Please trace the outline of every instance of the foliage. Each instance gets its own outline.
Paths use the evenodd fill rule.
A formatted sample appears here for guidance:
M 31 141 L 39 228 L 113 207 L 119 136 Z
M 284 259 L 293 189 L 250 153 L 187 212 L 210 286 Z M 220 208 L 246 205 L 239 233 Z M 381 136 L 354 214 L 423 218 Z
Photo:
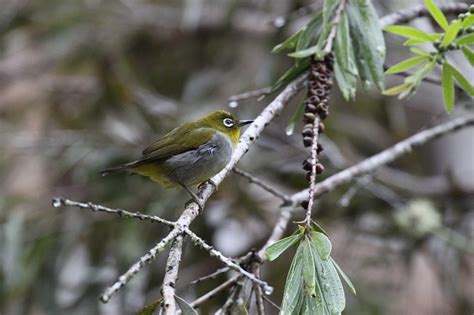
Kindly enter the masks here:
M 474 66 L 474 54 L 472 50 L 469 46 L 474 44 L 474 6 L 470 7 L 469 12 L 460 15 L 449 24 L 445 16 L 432 0 L 425 0 L 425 4 L 433 18 L 444 32 L 429 34 L 419 29 L 408 26 L 389 26 L 385 28 L 385 31 L 407 38 L 404 45 L 411 46 L 411 50 L 416 56 L 400 62 L 387 70 L 385 74 L 392 74 L 399 73 L 412 68 L 417 67 L 414 73 L 406 78 L 402 84 L 395 86 L 384 91 L 384 95 L 399 95 L 400 99 L 411 95 L 416 92 L 422 80 L 434 70 L 437 64 L 441 66 L 442 78 L 442 88 L 445 106 L 447 112 L 451 112 L 453 108 L 455 100 L 455 83 L 470 96 L 474 96 L 474 87 L 465 77 L 447 58 L 447 53 L 456 50 L 461 50 L 470 64 Z M 428 43 L 433 44 L 434 51 L 428 51 L 414 46 Z
M 345 307 L 345 297 L 340 278 L 340 275 L 348 285 L 354 294 L 356 293 L 354 286 L 349 279 L 330 256 L 332 246 L 330 241 L 326 234 L 322 232 L 319 226 L 315 225 L 309 228 L 300 227 L 295 234 L 274 243 L 266 251 L 266 255 L 269 260 L 274 260 L 293 244 L 299 243 L 297 250 L 292 262 L 288 273 L 282 301 L 281 310 L 281 314 L 341 314 Z

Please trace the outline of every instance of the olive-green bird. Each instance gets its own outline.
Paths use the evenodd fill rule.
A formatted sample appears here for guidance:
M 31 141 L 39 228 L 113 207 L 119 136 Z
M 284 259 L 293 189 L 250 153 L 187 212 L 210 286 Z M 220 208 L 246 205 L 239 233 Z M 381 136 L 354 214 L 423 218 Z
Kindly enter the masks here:
M 234 149 L 239 139 L 241 127 L 251 123 L 251 120 L 237 120 L 231 113 L 221 110 L 210 113 L 198 120 L 186 123 L 174 129 L 156 141 L 144 150 L 140 159 L 119 166 L 106 169 L 101 171 L 102 176 L 119 171 L 126 171 L 148 177 L 166 188 L 183 187 L 202 208 L 202 203 L 190 189 L 189 186 L 197 185 L 208 180 L 219 172 L 229 163 Z

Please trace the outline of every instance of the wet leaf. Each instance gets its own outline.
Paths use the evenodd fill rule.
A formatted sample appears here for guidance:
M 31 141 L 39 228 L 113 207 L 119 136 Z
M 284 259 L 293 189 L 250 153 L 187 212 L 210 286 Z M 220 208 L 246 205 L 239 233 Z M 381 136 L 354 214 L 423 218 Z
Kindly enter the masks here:
M 265 250 L 265 254 L 266 258 L 270 261 L 272 261 L 279 257 L 281 254 L 298 241 L 302 237 L 300 234 L 296 234 L 282 239 L 276 242 L 271 245 Z

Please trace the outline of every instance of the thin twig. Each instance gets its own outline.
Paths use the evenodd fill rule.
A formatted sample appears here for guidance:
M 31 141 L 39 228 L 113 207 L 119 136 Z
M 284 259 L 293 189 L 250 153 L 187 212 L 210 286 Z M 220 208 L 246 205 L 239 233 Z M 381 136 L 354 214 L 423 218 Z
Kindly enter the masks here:
M 266 242 L 258 252 L 258 256 L 263 262 L 265 259 L 265 250 L 271 245 L 275 242 L 281 239 L 290 221 L 292 211 L 296 208 L 296 204 L 280 208 L 280 214 L 274 227 L 269 237 Z
M 222 291 L 226 290 L 227 288 L 231 287 L 236 283 L 240 276 L 238 275 L 237 275 L 226 281 L 217 287 L 198 298 L 189 304 L 193 307 L 197 307 L 202 304 L 213 298 L 219 293 Z
M 163 305 L 165 314 L 176 314 L 175 291 L 175 287 L 178 276 L 179 265 L 181 258 L 182 253 L 183 237 L 182 235 L 178 235 L 173 242 L 169 253 L 166 265 L 166 270 L 163 282 L 163 286 L 162 290 L 163 294 Z
M 380 25 L 383 27 L 390 25 L 402 23 L 406 23 L 418 17 L 429 16 L 430 14 L 426 6 L 422 5 L 418 5 L 411 8 L 404 9 L 394 13 L 387 15 L 383 17 L 379 20 Z M 444 14 L 457 14 L 465 12 L 470 6 L 466 3 L 452 3 L 444 5 L 438 6 Z
M 280 311 L 281 309 L 279 306 L 268 297 L 266 296 L 262 296 L 265 301 L 267 301 L 267 302 L 278 310 Z
M 214 279 L 218 276 L 229 271 L 231 269 L 228 267 L 224 267 L 218 269 L 214 272 L 208 275 L 204 276 L 201 277 L 191 282 L 190 285 L 198 284 L 206 280 Z
M 140 270 L 145 264 L 149 263 L 156 258 L 156 255 L 160 252 L 171 242 L 179 235 L 180 231 L 177 229 L 173 229 L 168 235 L 159 242 L 144 255 L 123 274 L 121 275 L 115 283 L 105 290 L 100 299 L 103 303 L 107 303 L 113 295 L 117 292 L 133 278 Z
M 327 38 L 326 44 L 323 50 L 324 55 L 326 55 L 332 52 L 334 40 L 336 36 L 337 30 L 337 28 L 339 24 L 342 13 L 344 10 L 346 4 L 346 0 L 341 0 L 335 12 L 334 18 L 333 18 L 330 32 Z
M 138 211 L 132 212 L 125 210 L 117 208 L 113 209 L 100 205 L 89 202 L 86 203 L 74 201 L 72 200 L 60 197 L 56 197 L 52 199 L 52 203 L 53 207 L 57 208 L 61 206 L 72 206 L 77 207 L 81 209 L 88 209 L 96 212 L 98 211 L 118 215 L 123 218 L 135 218 L 141 220 L 147 220 L 151 222 L 156 222 L 164 224 L 174 228 L 175 223 L 161 218 L 157 216 L 144 214 Z
M 263 297 L 264 295 L 260 286 L 254 285 L 253 286 L 253 287 L 255 294 L 257 313 L 259 315 L 265 315 L 265 307 L 263 301 Z M 252 270 L 254 274 L 257 278 L 260 278 L 260 263 L 254 263 L 252 269 L 254 270 Z
M 270 193 L 282 200 L 285 204 L 289 204 L 291 201 L 288 195 L 284 194 L 262 180 L 239 168 L 236 167 L 232 169 L 235 173 L 245 178 L 251 183 L 255 184 Z
M 239 264 L 236 263 L 231 259 L 225 256 L 220 252 L 207 243 L 194 233 L 192 231 L 188 231 L 188 234 L 192 240 L 197 246 L 202 248 L 208 252 L 212 256 L 217 258 L 227 266 L 232 269 L 235 270 L 255 284 L 262 287 L 266 295 L 267 294 L 271 294 L 273 288 L 269 286 L 266 282 L 259 279 L 255 277 L 255 275 L 242 268 Z
M 245 100 L 251 98 L 259 98 L 268 94 L 271 92 L 271 87 L 264 87 L 264 88 L 253 90 L 248 91 L 243 93 L 231 96 L 228 100 L 229 104 L 236 103 L 240 101 Z
M 454 131 L 461 129 L 474 124 L 474 116 L 461 117 L 422 131 L 373 156 L 351 167 L 345 169 L 333 175 L 316 185 L 314 198 L 333 190 L 343 184 L 347 183 L 364 174 L 370 173 L 380 167 L 393 161 L 401 156 L 410 152 L 416 147 L 424 144 L 432 140 Z M 307 198 L 309 190 L 305 189 L 291 196 L 295 204 L 301 202 Z

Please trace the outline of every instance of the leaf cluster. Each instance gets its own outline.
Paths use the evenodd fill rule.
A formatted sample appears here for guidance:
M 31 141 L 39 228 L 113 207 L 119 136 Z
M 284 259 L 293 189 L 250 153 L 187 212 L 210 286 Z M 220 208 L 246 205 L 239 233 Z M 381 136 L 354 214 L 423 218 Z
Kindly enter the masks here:
M 374 84 L 380 89 L 384 90 L 384 79 L 383 67 L 385 52 L 385 45 L 383 36 L 376 12 L 370 0 L 326 0 L 321 11 L 316 13 L 309 23 L 286 40 L 274 47 L 273 52 L 277 53 L 289 50 L 288 56 L 295 58 L 295 63 L 272 85 L 272 93 L 284 86 L 308 68 L 312 57 L 320 60 L 324 58 L 326 54 L 325 47 L 330 39 L 331 33 L 334 27 L 336 32 L 333 44 L 333 50 L 335 54 L 334 68 L 336 80 L 343 95 L 347 100 L 355 97 L 357 81 L 361 80 L 366 90 Z M 338 17 L 337 10 L 342 4 L 343 8 Z
M 266 251 L 266 255 L 267 259 L 272 260 L 276 259 L 285 251 L 294 244 L 298 243 L 298 247 L 292 262 L 287 276 L 281 308 L 281 314 L 341 314 L 345 307 L 345 296 L 340 277 L 341 276 L 355 295 L 356 292 L 354 286 L 342 270 L 330 256 L 332 247 L 331 243 L 325 232 L 316 224 L 310 228 L 305 228 L 301 227 L 294 234 L 271 245 Z
M 406 78 L 403 83 L 384 91 L 384 95 L 399 95 L 400 99 L 414 94 L 418 88 L 422 80 L 434 70 L 437 64 L 441 66 L 442 70 L 442 86 L 444 102 L 447 112 L 451 112 L 454 106 L 455 94 L 455 83 L 470 96 L 474 96 L 474 87 L 456 67 L 448 61 L 446 55 L 449 51 L 456 50 L 461 50 L 470 64 L 474 67 L 474 51 L 469 46 L 474 44 L 474 4 L 470 7 L 468 12 L 461 14 L 454 20 L 449 23 L 443 13 L 432 0 L 425 0 L 425 4 L 433 18 L 444 32 L 440 33 L 427 33 L 422 30 L 409 26 L 389 26 L 385 28 L 385 31 L 407 38 L 403 45 L 411 46 L 410 51 L 416 55 L 393 66 L 386 71 L 386 74 L 393 74 L 403 72 L 409 69 L 416 67 L 415 72 Z M 415 46 L 428 43 L 432 43 L 434 51 L 427 51 Z

